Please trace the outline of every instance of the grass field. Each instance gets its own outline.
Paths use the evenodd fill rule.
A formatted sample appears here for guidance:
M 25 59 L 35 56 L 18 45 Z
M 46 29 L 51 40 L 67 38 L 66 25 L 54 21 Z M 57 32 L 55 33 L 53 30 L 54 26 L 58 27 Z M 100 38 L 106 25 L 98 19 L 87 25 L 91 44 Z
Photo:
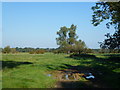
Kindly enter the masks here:
M 85 72 L 91 72 L 95 77 L 95 79 L 93 80 L 80 79 L 79 81 L 70 82 L 60 82 L 61 86 L 59 86 L 64 88 L 68 85 L 72 87 L 84 88 L 89 87 L 95 87 L 96 84 L 98 87 L 102 87 L 104 88 L 109 87 L 116 88 L 120 88 L 119 83 L 120 85 L 120 54 L 101 54 L 81 55 L 73 57 L 69 57 L 69 55 L 65 54 L 57 54 L 49 53 L 34 55 L 36 54 L 21 53 L 17 53 L 19 54 L 3 54 L 2 57 L 2 70 L 1 68 L 2 74 L 2 87 L 5 88 L 55 88 L 57 83 L 60 81 L 58 79 L 54 79 L 54 75 L 58 73 L 55 72 L 62 70 L 68 69 L 80 71 Z M 53 73 L 53 75 L 52 76 L 48 76 L 49 73 Z

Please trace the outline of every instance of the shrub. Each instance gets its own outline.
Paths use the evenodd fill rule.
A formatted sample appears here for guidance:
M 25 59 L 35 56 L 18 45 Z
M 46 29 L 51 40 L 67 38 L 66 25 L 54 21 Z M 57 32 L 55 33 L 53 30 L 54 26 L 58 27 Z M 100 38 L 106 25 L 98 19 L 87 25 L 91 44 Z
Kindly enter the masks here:
M 30 51 L 29 54 L 35 54 L 35 51 Z
M 2 51 L 4 53 L 10 53 L 11 51 L 10 46 L 6 46 Z
M 29 54 L 44 54 L 45 52 L 45 50 L 41 49 L 39 50 L 34 50 L 29 52 Z
M 93 53 L 93 50 L 89 48 L 85 48 L 84 51 L 86 53 Z
M 44 54 L 45 52 L 45 50 L 41 50 L 43 49 L 39 50 L 36 50 L 36 54 Z
M 11 48 L 11 53 L 17 53 L 17 52 L 15 48 Z

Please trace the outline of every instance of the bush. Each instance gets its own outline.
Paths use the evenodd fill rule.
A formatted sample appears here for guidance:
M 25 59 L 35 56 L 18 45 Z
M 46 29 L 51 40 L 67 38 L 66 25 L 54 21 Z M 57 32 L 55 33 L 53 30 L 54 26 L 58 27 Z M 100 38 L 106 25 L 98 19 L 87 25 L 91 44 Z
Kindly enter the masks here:
M 54 54 L 58 54 L 58 50 L 54 50 L 53 52 Z
M 55 54 L 64 53 L 64 51 L 62 50 L 54 50 L 53 53 Z
M 29 54 L 35 54 L 35 51 L 30 51 Z
M 89 48 L 85 48 L 84 52 L 87 53 L 93 53 L 93 50 Z
M 4 53 L 10 53 L 11 51 L 10 46 L 6 46 L 2 51 Z
M 3 50 L 2 48 L 2 53 L 17 53 L 16 48 L 10 48 L 10 46 L 6 46 Z
M 45 50 L 41 50 L 43 49 L 39 50 L 36 50 L 36 54 L 44 54 L 45 52 Z
M 46 51 L 42 49 L 40 50 L 34 50 L 29 52 L 29 54 L 44 54 L 45 52 Z
M 15 48 L 11 48 L 11 53 L 17 53 L 17 52 Z

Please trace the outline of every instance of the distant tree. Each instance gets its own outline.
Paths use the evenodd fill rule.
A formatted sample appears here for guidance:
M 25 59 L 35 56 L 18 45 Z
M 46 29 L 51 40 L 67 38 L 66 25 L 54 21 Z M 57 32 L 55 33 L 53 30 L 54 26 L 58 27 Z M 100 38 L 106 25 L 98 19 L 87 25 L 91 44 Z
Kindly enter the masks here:
M 59 28 L 61 29 L 57 32 L 57 36 L 58 34 L 59 36 L 60 37 L 56 38 L 57 43 L 60 47 L 61 48 L 65 47 L 68 43 L 67 44 L 68 35 L 67 37 L 68 32 L 68 28 L 64 26 L 64 27 Z
M 35 50 L 33 50 L 28 53 L 30 54 L 35 54 L 36 53 Z
M 38 54 L 44 54 L 45 52 L 45 50 L 41 49 L 40 50 L 36 50 L 35 53 Z
M 30 54 L 44 54 L 45 52 L 45 50 L 43 49 L 36 49 L 38 50 L 33 50 L 28 53 Z
M 73 45 L 74 45 L 77 40 L 78 36 L 76 34 L 76 26 L 72 24 L 70 28 L 68 28 L 68 32 L 69 30 L 68 35 L 68 44 Z
M 60 29 L 57 33 L 57 35 L 59 35 L 58 39 L 57 37 L 56 39 L 58 46 L 59 44 L 61 48 L 66 46 L 69 45 L 74 45 L 76 41 L 76 40 L 78 37 L 76 34 L 76 26 L 72 24 L 70 28 L 68 28 L 65 26 L 60 28 Z
M 79 41 L 78 40 L 74 46 L 75 50 L 74 48 L 75 52 L 78 52 L 78 54 L 82 53 L 86 53 L 86 49 L 87 47 L 84 41 L 80 40 Z
M 11 51 L 10 46 L 6 46 L 3 50 L 2 52 L 5 53 L 10 53 Z
M 16 47 L 16 49 L 15 47 L 16 51 L 21 52 L 29 52 L 34 50 L 34 48 L 27 47 L 23 48 Z
M 98 26 L 99 24 L 105 20 L 109 20 L 108 21 L 106 24 L 107 28 L 109 29 L 111 25 L 113 25 L 116 31 L 115 32 L 113 35 L 110 35 L 109 33 L 105 35 L 107 38 L 107 40 L 106 38 L 102 44 L 101 42 L 100 46 L 103 48 L 114 49 L 120 49 L 120 1 L 118 0 L 118 2 L 108 2 L 108 0 L 102 0 L 102 2 L 97 2 L 95 6 L 92 7 L 93 12 L 92 19 L 92 23 L 94 26 Z
M 11 48 L 11 51 L 9 52 L 13 53 L 17 53 L 16 48 Z
M 72 24 L 70 28 L 65 27 L 65 26 L 60 28 L 60 30 L 56 33 L 60 36 L 57 38 L 56 37 L 57 43 L 59 46 L 60 46 L 58 52 L 71 53 L 79 53 L 79 54 L 84 51 L 85 47 L 86 47 L 85 42 L 81 40 L 77 40 L 78 38 L 77 34 L 76 33 L 76 26 Z
M 2 48 L 0 48 L 0 54 L 2 52 Z

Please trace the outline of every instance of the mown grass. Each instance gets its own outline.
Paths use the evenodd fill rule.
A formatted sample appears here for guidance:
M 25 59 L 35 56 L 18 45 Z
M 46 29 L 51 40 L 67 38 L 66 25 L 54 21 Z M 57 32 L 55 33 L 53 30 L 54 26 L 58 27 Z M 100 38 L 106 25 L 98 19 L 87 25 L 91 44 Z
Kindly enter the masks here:
M 2 56 L 2 60 L 1 60 L 3 63 L 2 67 L 3 75 L 2 74 L 3 79 L 2 84 L 3 88 L 54 88 L 57 81 L 56 79 L 52 79 L 55 77 L 48 77 L 47 75 L 49 71 L 61 70 L 68 69 L 74 69 L 76 70 L 85 72 L 86 71 L 92 72 L 95 76 L 97 78 L 93 81 L 93 85 L 94 83 L 98 83 L 103 86 L 100 87 L 113 87 L 120 88 L 119 83 L 120 83 L 119 78 L 120 80 L 120 54 L 100 54 L 84 55 L 73 57 L 69 57 L 69 55 L 65 54 L 56 54 L 48 53 L 35 55 L 34 53 L 33 55 L 26 53 L 19 53 L 17 54 L 3 54 Z M 80 87 L 82 87 L 82 83 Z M 84 87 L 86 87 L 85 84 Z M 84 82 L 83 80 L 82 82 Z

